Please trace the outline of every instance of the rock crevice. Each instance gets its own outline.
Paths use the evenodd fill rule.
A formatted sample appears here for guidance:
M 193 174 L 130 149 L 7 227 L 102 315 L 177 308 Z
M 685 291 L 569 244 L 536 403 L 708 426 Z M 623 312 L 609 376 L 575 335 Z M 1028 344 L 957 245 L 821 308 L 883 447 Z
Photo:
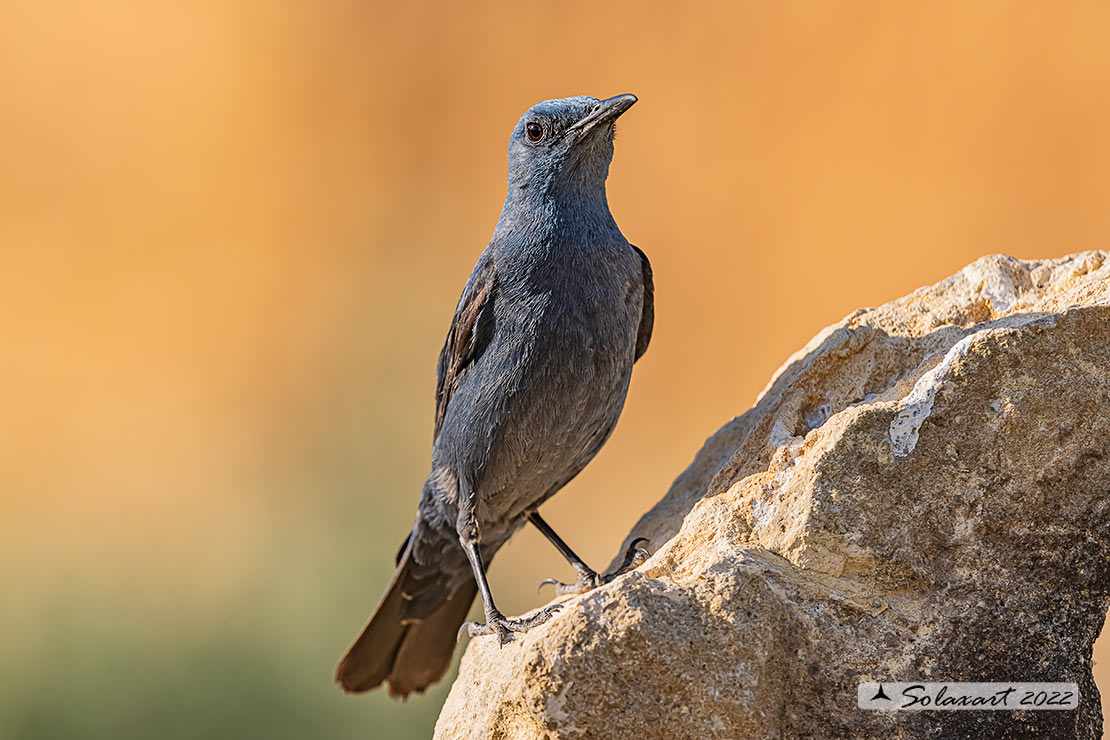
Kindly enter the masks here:
M 878 308 L 860 310 L 819 334 L 779 370 L 752 408 L 713 435 L 660 502 L 639 521 L 628 537 L 648 537 L 659 549 L 640 569 L 588 594 L 572 598 L 560 616 L 501 651 L 491 641 L 472 641 L 436 728 L 438 738 L 1029 737 L 1100 738 L 1102 722 L 1090 653 L 1110 601 L 1110 260 L 1105 252 L 1088 252 L 1057 260 L 1023 261 L 1001 256 L 984 257 L 945 281 Z M 867 712 L 856 709 L 856 685 L 861 681 L 1076 681 L 1082 694 L 1079 710 L 1062 712 Z

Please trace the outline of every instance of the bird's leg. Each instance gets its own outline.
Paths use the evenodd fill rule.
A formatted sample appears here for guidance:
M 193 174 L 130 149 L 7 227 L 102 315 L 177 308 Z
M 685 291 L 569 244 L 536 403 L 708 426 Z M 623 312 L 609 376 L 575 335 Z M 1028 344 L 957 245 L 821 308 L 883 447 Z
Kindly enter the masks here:
M 507 619 L 495 606 L 478 545 L 478 531 L 476 519 L 469 517 L 470 521 L 462 522 L 464 513 L 460 512 L 460 525 L 458 529 L 461 543 L 471 565 L 484 605 L 486 624 L 466 622 L 459 629 L 459 636 L 466 630 L 470 636 L 497 634 L 499 646 L 512 641 L 514 633 L 522 633 L 548 621 L 563 606 L 558 604 L 546 608 L 527 618 Z
M 540 588 L 548 584 L 554 584 L 557 595 L 583 593 L 611 581 L 646 561 L 650 554 L 641 544 L 647 542 L 647 538 L 637 538 L 631 542 L 620 565 L 610 572 L 599 574 L 584 563 L 541 517 L 538 513 L 533 511 L 528 514 L 529 519 L 559 551 L 574 569 L 577 575 L 576 583 L 569 584 L 563 583 L 553 579 L 547 579 L 540 584 Z

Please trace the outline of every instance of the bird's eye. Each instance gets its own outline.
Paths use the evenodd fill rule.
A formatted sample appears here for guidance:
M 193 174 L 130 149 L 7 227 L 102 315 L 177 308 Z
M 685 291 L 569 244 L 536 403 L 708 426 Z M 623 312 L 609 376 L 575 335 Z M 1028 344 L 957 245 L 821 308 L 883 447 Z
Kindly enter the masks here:
M 533 142 L 537 142 L 543 137 L 544 131 L 543 126 L 535 122 L 529 122 L 526 126 L 526 134 L 528 139 Z

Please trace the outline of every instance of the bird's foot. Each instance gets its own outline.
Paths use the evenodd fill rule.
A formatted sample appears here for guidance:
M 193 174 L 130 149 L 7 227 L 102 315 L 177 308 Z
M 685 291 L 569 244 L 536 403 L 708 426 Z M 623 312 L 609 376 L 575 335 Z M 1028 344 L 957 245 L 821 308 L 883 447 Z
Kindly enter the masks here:
M 483 624 L 472 622 L 466 622 L 461 626 L 457 635 L 457 639 L 461 637 L 464 630 L 471 636 L 490 635 L 496 635 L 500 646 L 512 641 L 515 633 L 524 633 L 537 626 L 547 622 L 562 608 L 562 604 L 555 604 L 536 612 L 533 616 L 514 619 L 508 619 L 501 613 L 495 610 L 487 615 L 487 623 Z
M 651 553 L 640 544 L 648 542 L 647 538 L 636 538 L 630 544 L 620 565 L 613 570 L 603 574 L 599 574 L 588 568 L 578 569 L 578 577 L 576 582 L 569 584 L 563 583 L 555 579 L 547 579 L 540 583 L 539 589 L 548 584 L 555 586 L 556 595 L 571 595 L 584 593 L 612 581 L 618 577 L 639 566 L 647 560 Z

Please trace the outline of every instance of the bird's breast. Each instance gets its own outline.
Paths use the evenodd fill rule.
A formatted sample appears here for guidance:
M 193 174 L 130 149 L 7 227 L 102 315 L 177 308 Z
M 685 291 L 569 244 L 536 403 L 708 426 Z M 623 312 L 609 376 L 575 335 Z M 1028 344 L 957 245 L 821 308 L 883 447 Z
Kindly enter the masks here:
M 639 273 L 632 270 L 631 259 L 617 250 L 579 249 L 553 250 L 551 258 L 530 266 L 519 275 L 517 285 L 507 286 L 501 308 L 504 320 L 530 339 L 545 363 L 571 364 L 601 352 L 614 361 L 633 351 L 642 307 L 642 290 Z M 635 256 L 630 247 L 626 247 L 628 254 Z
M 593 427 L 614 422 L 622 405 L 631 371 L 642 306 L 641 278 L 620 250 L 565 250 L 523 278 L 515 293 L 511 289 L 500 307 L 507 335 L 519 338 L 517 362 L 521 372 L 514 405 L 516 416 L 539 420 L 567 445 L 578 445 L 577 436 L 595 434 Z M 625 245 L 630 257 L 637 258 L 633 250 Z

